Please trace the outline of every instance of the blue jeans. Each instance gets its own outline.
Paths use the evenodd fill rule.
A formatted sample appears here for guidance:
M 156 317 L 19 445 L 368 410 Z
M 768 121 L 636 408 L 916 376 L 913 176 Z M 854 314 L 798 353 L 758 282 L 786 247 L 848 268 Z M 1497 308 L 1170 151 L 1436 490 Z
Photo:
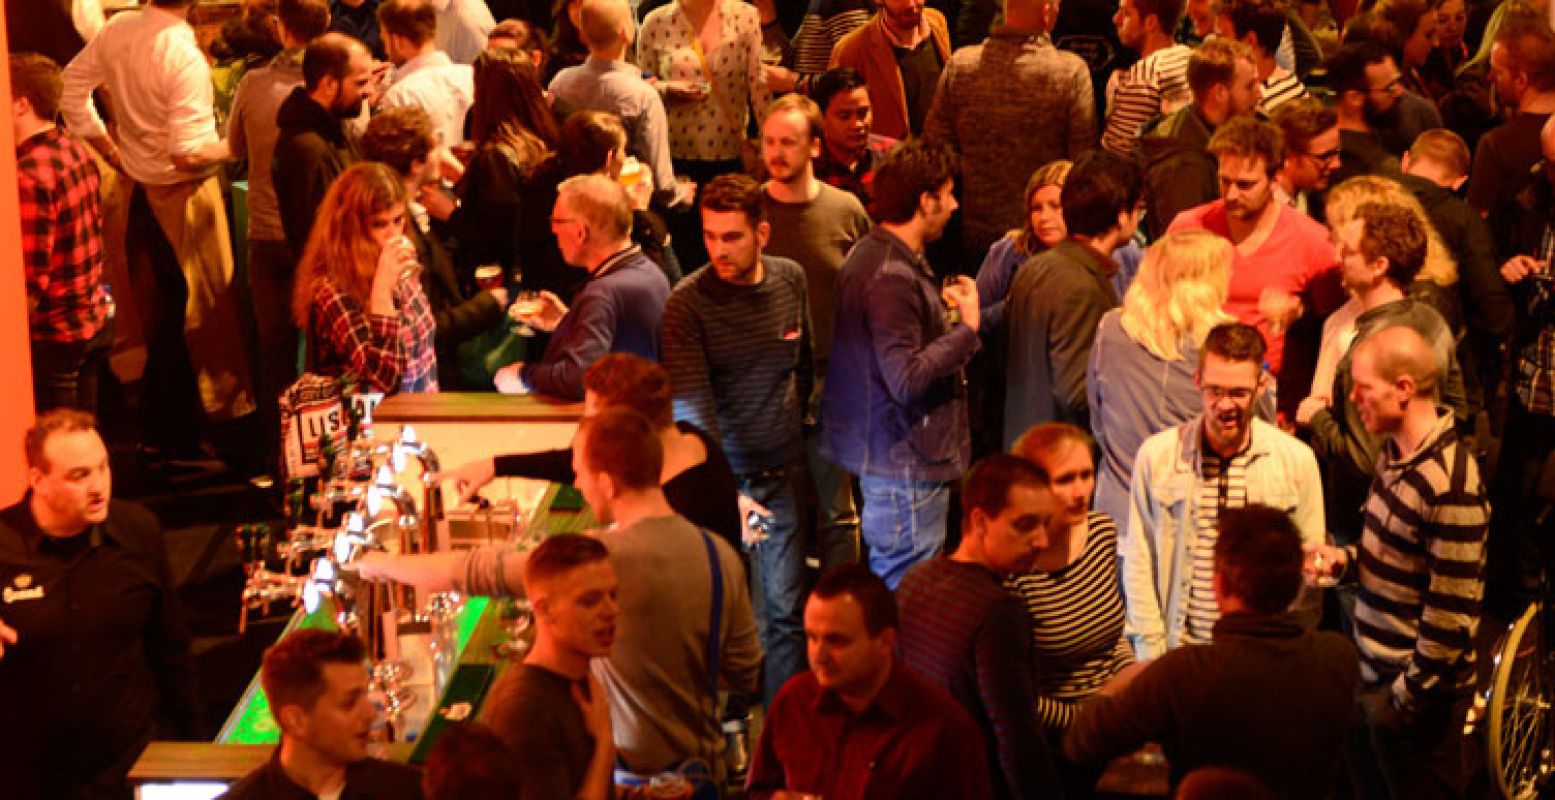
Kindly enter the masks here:
M 803 606 L 805 598 L 805 550 L 800 517 L 805 475 L 802 462 L 797 461 L 779 468 L 736 476 L 740 491 L 772 512 L 766 521 L 769 531 L 765 540 L 748 547 L 751 558 L 758 630 L 765 654 L 765 699 L 769 703 L 787 680 L 806 669 L 803 627 Z
M 940 554 L 945 541 L 950 494 L 950 484 L 937 481 L 918 481 L 862 476 L 860 482 L 863 498 L 861 525 L 863 538 L 869 549 L 869 567 L 894 591 L 911 566 Z

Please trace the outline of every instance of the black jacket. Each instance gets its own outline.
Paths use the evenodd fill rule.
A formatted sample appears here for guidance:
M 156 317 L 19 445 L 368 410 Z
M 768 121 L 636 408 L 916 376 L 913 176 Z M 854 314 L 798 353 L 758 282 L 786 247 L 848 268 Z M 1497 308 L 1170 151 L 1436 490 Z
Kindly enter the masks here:
M 1219 198 L 1218 163 L 1207 147 L 1214 127 L 1192 103 L 1148 125 L 1139 141 L 1138 154 L 1145 176 L 1145 199 L 1148 205 L 1144 223 L 1149 240 L 1155 241 L 1162 237 L 1176 216 L 1183 211 L 1212 201 Z
M 466 285 L 455 269 L 451 256 L 434 234 L 424 234 L 412 220 L 407 226 L 407 233 L 416 247 L 418 260 L 422 265 L 421 281 L 433 312 L 436 326 L 435 347 L 437 352 L 439 388 L 443 391 L 486 390 L 490 387 L 468 387 L 460 374 L 457 351 L 460 344 L 494 327 L 505 317 L 504 310 L 491 292 Z
M 1161 743 L 1170 766 L 1173 786 L 1195 768 L 1214 764 L 1249 771 L 1282 798 L 1326 798 L 1334 784 L 1349 731 L 1359 679 L 1359 655 L 1350 640 L 1339 633 L 1309 630 L 1291 613 L 1269 616 L 1235 613 L 1223 616 L 1215 625 L 1212 644 L 1179 646 L 1145 668 L 1120 695 L 1109 698 L 1095 696 L 1081 704 L 1064 738 L 1064 753 L 1074 762 L 1102 764 L 1152 741 Z
M 279 106 L 276 120 L 279 130 L 272 165 L 272 176 L 287 243 L 299 260 L 304 252 L 314 219 L 329 187 L 336 177 L 357 160 L 355 145 L 347 135 L 340 121 L 310 97 L 303 87 L 297 87 Z

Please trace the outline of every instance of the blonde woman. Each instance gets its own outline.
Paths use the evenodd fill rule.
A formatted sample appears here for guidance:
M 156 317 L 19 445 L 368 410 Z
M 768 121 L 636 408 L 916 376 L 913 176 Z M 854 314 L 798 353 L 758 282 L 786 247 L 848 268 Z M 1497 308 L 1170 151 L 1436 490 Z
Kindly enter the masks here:
M 1357 208 L 1366 203 L 1380 203 L 1408 209 L 1424 224 L 1427 238 L 1426 261 L 1415 281 L 1407 290 L 1409 296 L 1434 308 L 1448 324 L 1456 337 L 1461 339 L 1463 330 L 1462 308 L 1455 286 L 1458 281 L 1457 264 L 1416 197 L 1399 183 L 1389 178 L 1368 175 L 1352 178 L 1331 189 L 1325 200 L 1326 217 L 1331 230 L 1336 233 L 1353 218 Z M 1329 398 L 1338 363 L 1354 339 L 1356 319 L 1361 310 L 1357 300 L 1352 297 L 1324 322 L 1318 359 L 1311 386 L 1311 396 Z
M 364 389 L 386 393 L 438 391 L 435 345 L 435 319 L 421 284 L 415 246 L 406 234 L 407 198 L 404 182 L 385 164 L 367 162 L 350 167 L 336 179 L 324 198 L 297 271 L 293 301 L 293 317 L 308 339 L 308 371 L 334 376 L 353 372 L 361 381 Z
M 1056 160 L 1039 167 L 1029 178 L 1024 194 L 1028 214 L 1022 226 L 1011 230 L 991 247 L 976 276 L 985 339 L 1000 326 L 1005 299 L 1018 268 L 1031 258 L 1068 238 L 1061 201 L 1062 190 L 1074 162 L 1067 160 Z M 1142 253 L 1138 244 L 1131 240 L 1111 253 L 1120 268 L 1111 280 L 1119 295 L 1123 295 L 1137 270 Z
M 1125 294 L 1122 306 L 1106 313 L 1101 320 L 1088 367 L 1087 390 L 1093 430 L 1103 462 L 1097 478 L 1095 508 L 1117 520 L 1120 529 L 1126 528 L 1129 510 L 1129 489 L 1135 454 L 1146 438 L 1194 416 L 1203 409 L 1193 376 L 1198 364 L 1198 350 L 1211 328 L 1233 319 L 1222 310 L 1227 300 L 1233 251 L 1229 240 L 1205 231 L 1186 231 L 1167 234 L 1147 250 L 1137 276 Z

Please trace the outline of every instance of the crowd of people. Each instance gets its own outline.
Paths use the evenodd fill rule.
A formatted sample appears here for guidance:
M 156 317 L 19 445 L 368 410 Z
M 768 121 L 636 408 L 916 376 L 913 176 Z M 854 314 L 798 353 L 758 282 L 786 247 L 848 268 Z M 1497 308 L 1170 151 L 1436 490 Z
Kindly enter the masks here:
M 114 341 L 144 343 L 138 450 L 148 468 L 199 451 L 239 420 L 264 472 L 278 471 L 279 396 L 302 373 L 353 378 L 373 392 L 530 391 L 582 402 L 584 420 L 571 450 L 501 455 L 450 471 L 463 500 L 501 474 L 576 484 L 605 530 L 596 537 L 554 536 L 529 555 L 497 548 L 362 562 L 362 576 L 489 595 L 527 595 L 537 614 L 536 648 L 493 686 L 480 723 L 449 735 L 423 773 L 430 796 L 611 796 L 669 769 L 697 777 L 701 793 L 728 782 L 724 728 L 766 708 L 745 783 L 750 797 L 1088 797 L 1108 760 L 1158 742 L 1183 796 L 1460 797 L 1470 790 L 1480 746 L 1463 733 L 1482 640 L 1531 601 L 1548 554 L 1538 522 L 1555 434 L 1555 32 L 1540 0 L 1329 2 L 1338 40 L 1313 35 L 1318 4 L 1275 0 L 812 0 L 794 29 L 774 0 L 558 0 L 553 9 L 495 0 L 258 0 L 242 21 L 269 48 L 221 98 L 181 0 L 156 0 L 93 27 L 63 63 L 32 52 L 9 57 L 37 408 L 96 409 L 98 377 Z M 262 671 L 284 744 L 233 797 L 376 787 L 412 796 L 419 785 L 366 756 L 359 647 L 311 632 L 272 647 Z M 139 552 L 138 538 L 101 530 L 108 489 L 72 513 L 49 442 L 86 461 L 101 448 L 89 418 L 47 416 L 28 443 L 32 493 L 0 519 L 0 581 L 79 565 L 53 538 Z M 50 664 L 25 655 L 55 618 L 12 606 L 0 605 L 0 677 Z M 130 721 L 75 778 L 104 781 L 151 729 L 145 713 Z M 235 271 L 224 179 L 247 177 L 244 270 Z

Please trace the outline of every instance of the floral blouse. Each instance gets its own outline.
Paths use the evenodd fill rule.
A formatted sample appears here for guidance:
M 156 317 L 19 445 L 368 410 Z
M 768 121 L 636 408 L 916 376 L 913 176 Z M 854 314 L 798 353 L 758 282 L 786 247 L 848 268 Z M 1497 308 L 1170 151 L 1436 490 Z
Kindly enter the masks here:
M 638 39 L 637 64 L 661 81 L 710 82 L 712 91 L 701 101 L 665 99 L 672 156 L 677 159 L 708 161 L 738 159 L 747 126 L 749 107 L 764 108 L 770 98 L 761 61 L 762 40 L 759 14 L 753 6 L 738 0 L 718 0 L 722 31 L 717 48 L 705 53 L 707 66 L 714 74 L 705 76 L 697 51 L 695 30 L 681 3 L 677 0 L 652 11 L 645 20 Z

